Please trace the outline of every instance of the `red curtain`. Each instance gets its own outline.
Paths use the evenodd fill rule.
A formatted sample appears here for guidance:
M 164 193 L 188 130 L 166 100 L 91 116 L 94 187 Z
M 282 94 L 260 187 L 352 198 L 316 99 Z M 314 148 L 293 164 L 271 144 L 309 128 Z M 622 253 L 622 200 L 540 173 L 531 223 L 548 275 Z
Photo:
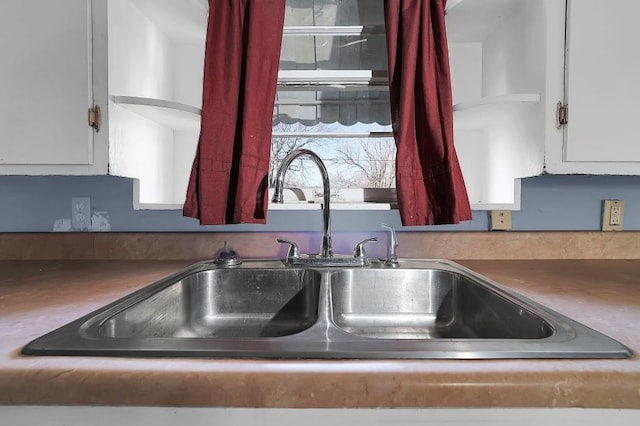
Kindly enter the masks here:
M 265 223 L 268 198 L 268 173 L 272 120 L 284 20 L 285 0 L 210 0 L 205 55 L 201 133 L 188 187 L 183 212 L 185 216 L 199 218 L 201 224 L 254 223 Z
M 396 170 L 397 194 L 402 222 L 404 226 L 456 223 L 471 219 L 471 212 L 464 182 L 453 143 L 453 110 L 447 41 L 445 26 L 445 0 L 385 0 L 385 19 L 389 66 L 389 78 L 393 127 L 397 147 Z

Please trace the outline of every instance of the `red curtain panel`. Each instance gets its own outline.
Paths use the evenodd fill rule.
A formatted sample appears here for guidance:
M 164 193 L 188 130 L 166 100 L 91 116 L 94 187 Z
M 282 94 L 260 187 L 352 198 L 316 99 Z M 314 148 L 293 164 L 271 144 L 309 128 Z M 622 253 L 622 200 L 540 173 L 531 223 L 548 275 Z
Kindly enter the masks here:
M 445 26 L 445 10 L 446 0 L 385 0 L 385 19 L 389 66 L 389 80 L 393 128 L 397 147 L 396 170 L 397 195 L 402 222 L 404 226 L 449 224 L 471 219 L 471 212 L 465 185 L 453 143 L 453 110 L 447 40 Z
M 285 10 L 285 0 L 210 0 L 205 55 L 201 133 L 190 177 L 183 212 L 185 216 L 198 218 L 201 224 L 265 223 L 268 198 L 268 172 L 272 121 Z

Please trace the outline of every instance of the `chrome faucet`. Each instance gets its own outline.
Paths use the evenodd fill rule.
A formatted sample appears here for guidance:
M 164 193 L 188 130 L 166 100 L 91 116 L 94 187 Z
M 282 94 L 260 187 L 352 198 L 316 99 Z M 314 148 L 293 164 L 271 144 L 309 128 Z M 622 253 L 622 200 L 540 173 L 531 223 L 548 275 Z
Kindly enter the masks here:
M 275 191 L 272 200 L 275 203 L 283 203 L 283 194 L 284 176 L 293 161 L 300 156 L 308 156 L 318 167 L 322 176 L 323 188 L 323 226 L 320 256 L 324 258 L 328 258 L 333 256 L 331 235 L 330 234 L 330 189 L 329 176 L 326 168 L 319 156 L 312 151 L 307 149 L 297 149 L 286 155 L 277 171 Z
M 294 265 L 339 266 L 350 265 L 363 266 L 368 265 L 368 260 L 363 246 L 368 242 L 378 240 L 374 238 L 367 239 L 358 243 L 354 248 L 353 256 L 333 255 L 332 240 L 330 230 L 330 187 L 329 176 L 326 167 L 320 157 L 312 151 L 307 149 L 296 149 L 285 156 L 276 174 L 276 183 L 272 203 L 283 203 L 284 177 L 292 162 L 302 156 L 308 156 L 318 167 L 322 176 L 323 188 L 323 226 L 320 252 L 318 256 L 301 255 L 297 244 L 277 237 L 277 242 L 289 244 L 287 263 Z

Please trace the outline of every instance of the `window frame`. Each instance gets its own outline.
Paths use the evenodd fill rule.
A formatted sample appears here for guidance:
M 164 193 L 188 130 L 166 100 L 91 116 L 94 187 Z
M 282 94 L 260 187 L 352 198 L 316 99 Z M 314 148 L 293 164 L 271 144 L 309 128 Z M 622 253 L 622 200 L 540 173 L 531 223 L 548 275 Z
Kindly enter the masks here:
M 357 90 L 361 91 L 372 90 L 388 90 L 388 71 L 371 69 L 327 70 L 279 70 L 277 83 L 279 89 L 287 89 L 317 91 L 324 89 Z M 288 26 L 283 27 L 283 37 L 312 36 L 357 36 L 380 35 L 385 33 L 383 25 Z M 368 201 L 364 195 L 360 200 L 342 202 L 338 199 L 332 199 L 332 209 L 341 210 L 388 210 L 397 207 L 396 188 L 353 188 L 364 193 L 366 189 L 374 190 L 375 201 Z M 370 138 L 393 138 L 393 131 L 351 132 L 315 132 L 277 131 L 273 130 L 272 138 L 302 137 L 312 139 Z M 275 106 L 290 105 L 312 106 L 338 104 L 371 104 L 368 100 L 355 101 L 347 100 L 290 100 L 280 101 L 276 99 Z M 317 197 L 309 197 L 304 198 L 310 201 L 276 204 L 270 204 L 270 208 L 276 210 L 303 210 L 314 209 L 308 204 L 316 204 L 318 209 L 321 208 L 320 201 Z M 313 188 L 297 188 L 308 195 Z M 374 103 L 387 102 L 373 100 Z

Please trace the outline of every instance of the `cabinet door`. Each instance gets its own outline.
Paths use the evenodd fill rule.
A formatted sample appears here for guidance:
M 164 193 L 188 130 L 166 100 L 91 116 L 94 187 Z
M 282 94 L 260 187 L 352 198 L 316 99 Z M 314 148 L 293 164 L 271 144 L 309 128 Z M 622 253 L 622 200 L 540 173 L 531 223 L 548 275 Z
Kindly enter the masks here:
M 0 4 L 0 52 L 2 64 L 0 71 L 0 169 L 1 173 L 30 171 L 18 165 L 90 165 L 93 160 L 93 130 L 88 126 L 87 113 L 92 101 L 91 52 L 91 0 L 3 0 Z
M 568 123 L 565 127 L 564 163 L 584 163 L 569 167 L 569 172 L 608 173 L 640 173 L 640 160 L 640 147 L 637 126 L 640 110 L 637 103 L 640 98 L 640 50 L 637 45 L 640 35 L 638 20 L 640 16 L 640 3 L 636 0 L 568 0 L 566 66 L 566 98 L 568 105 Z

